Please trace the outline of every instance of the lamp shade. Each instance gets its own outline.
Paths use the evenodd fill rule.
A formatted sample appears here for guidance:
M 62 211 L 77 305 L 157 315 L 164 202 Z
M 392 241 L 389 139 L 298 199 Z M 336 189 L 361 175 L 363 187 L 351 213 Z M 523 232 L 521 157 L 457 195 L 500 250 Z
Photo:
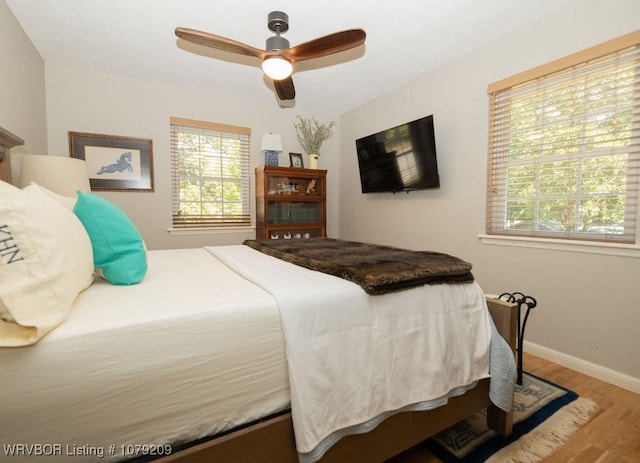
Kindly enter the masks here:
M 86 164 L 84 160 L 69 157 L 49 155 L 30 155 L 21 156 L 20 177 L 20 187 L 24 187 L 33 182 L 55 193 L 69 197 L 75 197 L 77 190 L 88 192 L 90 191 L 90 182 Z
M 262 140 L 261 151 L 268 151 L 283 152 L 282 144 L 280 135 L 269 133 L 271 134 L 264 134 Z

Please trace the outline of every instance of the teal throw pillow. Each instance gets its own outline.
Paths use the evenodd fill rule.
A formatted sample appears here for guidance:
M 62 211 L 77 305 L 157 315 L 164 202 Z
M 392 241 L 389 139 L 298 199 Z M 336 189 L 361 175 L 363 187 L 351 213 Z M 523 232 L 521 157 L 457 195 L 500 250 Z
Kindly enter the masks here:
M 73 211 L 83 224 L 89 236 L 93 249 L 93 256 L 94 264 L 98 274 L 114 285 L 126 285 L 137 284 L 143 279 L 147 269 L 146 251 L 142 237 L 125 212 L 109 201 L 102 197 L 94 194 L 78 191 L 78 199 L 74 207 Z

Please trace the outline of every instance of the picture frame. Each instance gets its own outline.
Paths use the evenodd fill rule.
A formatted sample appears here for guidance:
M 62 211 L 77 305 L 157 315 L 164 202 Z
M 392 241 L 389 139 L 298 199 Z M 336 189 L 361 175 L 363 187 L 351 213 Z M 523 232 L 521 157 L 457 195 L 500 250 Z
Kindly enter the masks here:
M 290 152 L 289 154 L 290 160 L 290 167 L 297 168 L 304 168 L 302 153 L 294 153 Z
M 139 191 L 154 192 L 152 139 L 68 131 L 70 157 L 85 160 L 88 170 L 91 190 L 118 191 Z

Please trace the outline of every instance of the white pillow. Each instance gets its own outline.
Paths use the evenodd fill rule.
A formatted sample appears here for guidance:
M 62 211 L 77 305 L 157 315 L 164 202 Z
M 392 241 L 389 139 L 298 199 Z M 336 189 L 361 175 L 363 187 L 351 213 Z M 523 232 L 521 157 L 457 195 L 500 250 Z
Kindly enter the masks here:
M 82 224 L 74 214 L 38 187 L 27 187 L 22 190 L 0 180 L 0 347 L 29 345 L 38 341 L 65 319 L 76 296 L 93 282 L 93 263 L 91 243 Z
M 33 181 L 28 184 L 30 185 L 23 188 L 23 190 L 29 190 L 36 189 L 40 192 L 51 197 L 66 208 L 72 211 L 76 203 L 77 197 L 69 197 L 61 195 L 49 190 Z

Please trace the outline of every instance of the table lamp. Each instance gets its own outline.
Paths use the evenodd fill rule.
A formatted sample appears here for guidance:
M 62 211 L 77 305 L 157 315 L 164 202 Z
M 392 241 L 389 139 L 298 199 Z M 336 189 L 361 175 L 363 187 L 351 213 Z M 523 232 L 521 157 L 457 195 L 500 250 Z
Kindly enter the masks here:
M 91 188 L 86 164 L 84 160 L 64 156 L 27 154 L 21 156 L 20 177 L 19 187 L 24 187 L 33 182 L 55 193 L 69 197 L 76 197 L 76 190 L 90 192 Z
M 268 133 L 263 135 L 261 147 L 261 151 L 265 153 L 265 165 L 270 166 L 279 166 L 278 152 L 282 152 L 282 144 L 280 135 Z

